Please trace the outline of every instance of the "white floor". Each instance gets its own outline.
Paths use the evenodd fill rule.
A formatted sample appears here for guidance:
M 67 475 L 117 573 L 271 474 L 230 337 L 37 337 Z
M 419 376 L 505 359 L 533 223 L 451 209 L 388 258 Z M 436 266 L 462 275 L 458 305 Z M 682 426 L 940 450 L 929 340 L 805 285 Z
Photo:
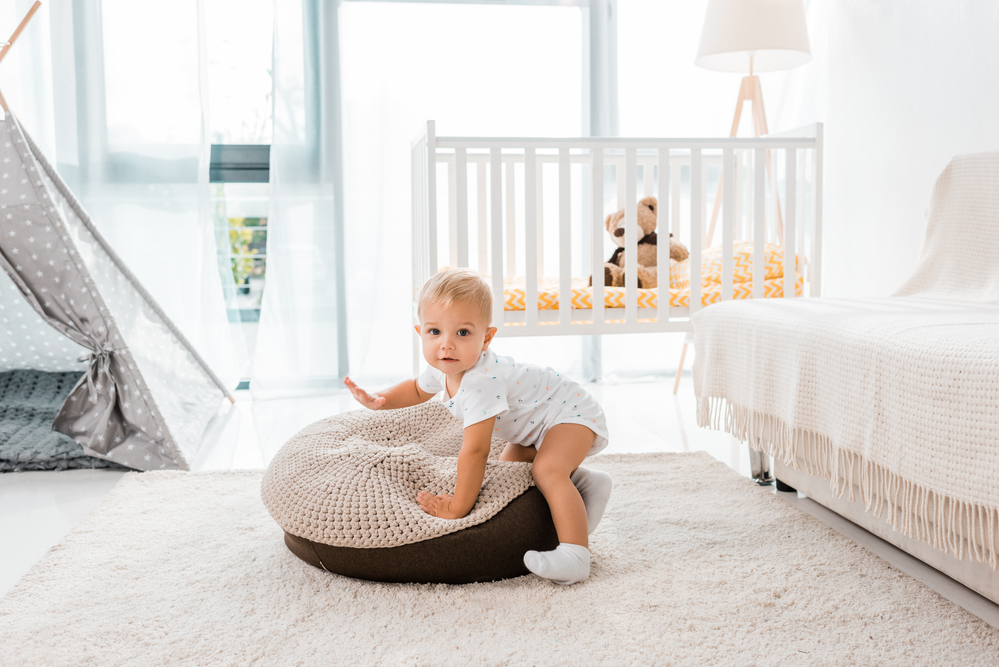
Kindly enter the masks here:
M 101 502 L 123 473 L 97 470 L 11 473 L 0 475 L 0 596 L 4 595 L 44 554 Z M 750 476 L 748 449 L 724 433 L 697 428 L 692 383 L 688 374 L 682 379 L 678 395 L 672 395 L 672 380 L 601 384 L 588 387 L 604 407 L 612 437 L 611 453 L 672 452 L 705 451 L 744 475 Z M 196 470 L 264 468 L 284 442 L 304 426 L 323 417 L 358 408 L 348 393 L 316 398 L 252 402 L 248 392 L 236 392 L 237 404 L 210 426 L 216 443 L 193 464 Z M 777 495 L 794 504 L 994 626 L 999 628 L 999 607 L 855 525 L 802 496 L 782 493 Z

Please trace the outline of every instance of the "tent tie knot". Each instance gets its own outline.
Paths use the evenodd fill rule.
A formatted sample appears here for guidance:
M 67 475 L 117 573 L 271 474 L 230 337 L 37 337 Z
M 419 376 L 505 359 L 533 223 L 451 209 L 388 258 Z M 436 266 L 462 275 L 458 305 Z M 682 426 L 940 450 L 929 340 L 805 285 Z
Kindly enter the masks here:
M 106 341 L 99 344 L 98 348 L 78 358 L 78 362 L 86 362 L 90 364 L 86 377 L 90 401 L 96 404 L 98 396 L 98 391 L 103 390 L 105 379 L 109 387 L 113 387 L 113 381 L 110 370 L 110 356 L 112 352 L 116 353 L 120 351 L 114 348 Z

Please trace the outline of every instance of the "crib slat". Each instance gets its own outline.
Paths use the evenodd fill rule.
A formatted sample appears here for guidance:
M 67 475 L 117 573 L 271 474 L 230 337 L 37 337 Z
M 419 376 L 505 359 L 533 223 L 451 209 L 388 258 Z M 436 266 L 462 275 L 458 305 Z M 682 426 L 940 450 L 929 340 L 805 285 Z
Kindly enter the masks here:
M 516 276 L 516 258 L 517 254 L 516 235 L 516 224 L 515 171 L 514 161 L 506 161 L 506 233 L 507 237 L 506 268 L 507 275 Z
M 411 302 L 413 306 L 412 316 L 416 317 L 416 307 L 419 289 L 423 282 L 424 264 L 427 255 L 425 246 L 426 236 L 425 221 L 423 215 L 423 199 L 426 192 L 421 165 L 424 161 L 425 140 L 421 138 L 411 153 L 412 231 L 412 246 Z M 412 369 L 414 377 L 420 373 L 421 347 L 418 338 L 413 338 L 413 345 Z
M 619 159 L 615 159 L 615 169 L 617 197 L 616 205 L 614 210 L 617 211 L 625 208 L 626 203 L 625 188 L 626 190 L 624 175 L 624 162 Z
M 765 149 L 754 149 L 754 213 L 753 228 L 754 232 L 753 261 L 753 278 L 752 297 L 756 299 L 763 298 L 765 294 L 765 258 L 766 230 L 765 207 Z
M 592 217 L 591 232 L 591 267 L 592 284 L 591 305 L 594 325 L 604 326 L 604 264 L 603 253 L 605 228 L 603 211 L 604 207 L 604 180 L 603 149 L 595 147 L 591 149 L 591 174 L 592 194 L 591 213 Z
M 809 273 L 810 296 L 821 296 L 822 274 L 822 258 L 821 249 L 823 220 L 822 216 L 823 204 L 823 150 L 824 141 L 822 124 L 817 124 L 816 128 L 815 147 L 814 193 L 815 205 L 811 255 L 811 269 Z
M 420 196 L 423 186 L 419 171 L 419 166 L 421 146 L 417 146 L 411 153 L 411 221 L 412 247 L 411 278 L 412 282 L 411 289 L 411 298 L 415 303 L 421 272 L 422 259 L 425 255 L 423 244 L 424 239 L 420 209 Z
M 702 278 L 701 279 L 702 233 L 701 199 L 703 196 L 701 178 L 697 177 L 701 172 L 701 148 L 692 148 L 690 159 L 690 272 L 689 309 L 691 316 L 701 308 Z
M 455 192 L 454 201 L 456 206 L 455 227 L 453 242 L 456 249 L 452 251 L 457 263 L 451 266 L 464 267 L 469 267 L 468 254 L 469 247 L 468 230 L 468 202 L 467 179 L 467 167 L 466 148 L 457 148 L 455 154 L 455 167 L 454 178 Z
M 446 163 L 448 183 L 448 265 L 451 269 L 457 266 L 457 221 L 456 182 L 455 169 L 453 160 L 447 160 Z
M 669 242 L 670 218 L 668 213 L 670 209 L 669 181 L 670 175 L 669 150 L 660 148 L 658 152 L 658 167 L 657 230 L 657 234 L 662 235 L 657 244 L 657 305 L 659 321 L 668 321 L 670 317 L 670 246 Z
M 797 190 L 796 177 L 796 156 L 797 152 L 796 148 L 785 149 L 785 200 L 786 214 L 783 221 L 784 228 L 783 239 L 784 252 L 783 275 L 783 297 L 792 298 L 796 296 L 795 248 L 796 201 Z
M 643 161 L 642 168 L 644 197 L 654 196 L 654 183 L 653 172 L 654 164 L 652 160 Z
M 421 260 L 421 272 L 418 283 L 414 287 L 418 291 L 436 268 L 436 232 L 435 225 L 430 224 L 431 192 L 429 183 L 430 179 L 428 171 L 426 148 L 425 144 L 420 147 L 423 151 L 418 159 L 419 167 L 419 175 L 424 190 L 421 194 L 420 206 L 421 210 L 421 233 L 424 237 L 422 241 L 424 251 Z
M 735 236 L 740 240 L 746 239 L 743 209 L 744 200 L 743 183 L 745 176 L 744 164 L 746 151 L 739 151 L 736 153 L 735 176 L 735 208 L 734 212 L 735 228 Z
M 493 300 L 493 326 L 503 328 L 505 301 L 503 267 L 503 213 L 501 160 L 500 149 L 495 147 L 490 149 L 491 211 L 492 258 L 491 269 Z
M 487 219 L 487 209 L 486 162 L 476 162 L 477 184 L 476 195 L 478 214 L 478 270 L 481 275 L 488 275 L 488 242 Z
M 625 151 L 624 188 L 625 208 L 625 317 L 626 323 L 633 323 L 637 321 L 637 245 L 638 241 L 636 163 L 636 149 L 628 147 Z
M 537 326 L 538 316 L 538 285 L 536 231 L 537 202 L 536 204 L 537 170 L 535 148 L 527 148 L 524 155 L 525 165 L 524 187 L 525 197 L 525 282 L 525 314 L 527 326 L 531 328 Z
M 437 192 L 436 173 L 437 161 L 435 137 L 435 121 L 428 121 L 427 128 L 426 153 L 424 163 L 425 174 L 428 195 L 426 204 L 427 216 L 429 268 L 426 278 L 436 272 L 438 267 L 437 210 Z
M 701 183 L 702 191 L 704 194 L 700 204 L 701 210 L 700 219 L 706 223 L 702 227 L 704 235 L 702 242 L 702 247 L 706 249 L 710 246 L 712 239 L 708 237 L 709 225 L 707 224 L 708 218 L 707 189 L 706 185 L 707 181 L 707 165 L 702 155 L 702 166 L 697 172 L 698 179 Z M 714 230 L 710 230 L 713 234 Z
M 808 195 L 807 190 L 804 190 L 800 199 L 799 214 L 799 218 L 802 222 L 802 228 L 797 236 L 796 248 L 799 256 L 805 256 L 805 246 L 807 235 L 807 223 L 809 218 L 808 211 Z M 804 183 L 809 183 L 809 159 L 803 159 L 798 162 L 798 180 Z M 807 266 L 806 271 L 810 279 L 811 269 Z
M 721 300 L 729 300 L 733 299 L 733 284 L 734 262 L 733 256 L 734 246 L 733 239 L 735 198 L 734 153 L 731 148 L 724 148 L 723 153 L 722 178 L 723 182 L 722 223 L 722 265 Z
M 570 164 L 568 148 L 559 148 L 559 212 L 560 216 L 559 231 L 559 264 L 560 268 L 559 315 L 559 323 L 568 327 L 571 323 L 572 313 L 571 260 L 571 208 L 570 185 Z
M 537 199 L 536 236 L 538 277 L 543 279 L 545 275 L 544 262 L 544 235 L 543 231 L 544 223 L 544 206 L 543 199 L 544 187 L 543 183 L 544 163 L 536 154 L 537 174 L 537 180 L 536 195 Z
M 678 163 L 676 169 L 672 169 L 672 163 L 670 163 L 670 216 L 671 226 L 669 231 L 679 240 L 681 237 L 681 216 L 680 212 L 681 208 L 681 168 Z

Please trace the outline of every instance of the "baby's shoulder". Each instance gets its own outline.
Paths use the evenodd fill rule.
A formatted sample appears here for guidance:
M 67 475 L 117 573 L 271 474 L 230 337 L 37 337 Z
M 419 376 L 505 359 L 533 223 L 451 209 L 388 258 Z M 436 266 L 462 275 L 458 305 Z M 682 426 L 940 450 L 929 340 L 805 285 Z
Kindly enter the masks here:
M 509 393 L 508 386 L 511 382 L 509 374 L 504 369 L 493 364 L 484 364 L 480 367 L 472 369 L 466 372 L 461 382 L 461 386 L 464 393 L 474 396 L 478 394 L 488 395 Z
M 461 384 L 463 388 L 473 386 L 478 387 L 505 384 L 505 379 L 501 373 L 495 371 L 479 370 L 468 370 L 462 378 Z

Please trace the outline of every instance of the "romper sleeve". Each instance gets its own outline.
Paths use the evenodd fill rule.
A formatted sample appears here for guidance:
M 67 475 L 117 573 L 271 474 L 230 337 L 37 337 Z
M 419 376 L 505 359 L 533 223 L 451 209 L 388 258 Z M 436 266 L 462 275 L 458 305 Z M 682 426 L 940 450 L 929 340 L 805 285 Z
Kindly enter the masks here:
M 496 378 L 479 373 L 467 375 L 463 378 L 459 392 L 464 416 L 462 425 L 466 428 L 477 423 L 502 414 L 509 410 L 507 398 L 507 389 L 504 382 Z
M 443 373 L 428 365 L 421 375 L 417 378 L 417 382 L 420 389 L 426 393 L 435 395 L 444 389 L 443 378 Z

